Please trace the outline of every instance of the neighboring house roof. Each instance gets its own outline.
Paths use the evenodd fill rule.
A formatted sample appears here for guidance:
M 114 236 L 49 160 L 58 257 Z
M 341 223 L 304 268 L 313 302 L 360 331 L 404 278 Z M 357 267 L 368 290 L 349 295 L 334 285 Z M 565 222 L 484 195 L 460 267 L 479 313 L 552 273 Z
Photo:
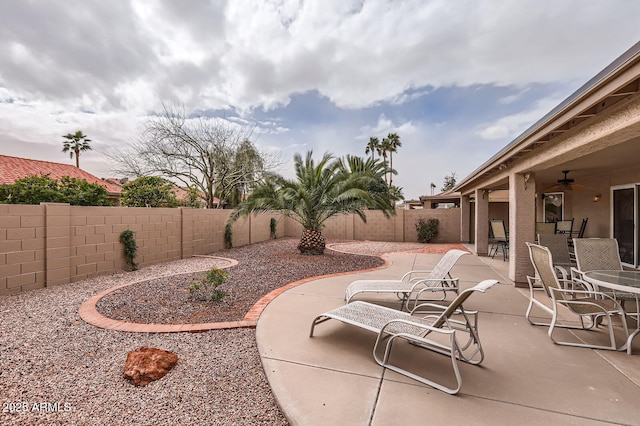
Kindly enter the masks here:
M 109 193 L 120 193 L 120 187 L 112 183 L 103 180 L 95 176 L 72 165 L 15 157 L 0 155 L 0 184 L 11 184 L 20 179 L 33 175 L 39 176 L 43 175 L 47 175 L 51 178 L 57 180 L 65 176 L 84 180 L 90 183 L 98 184 L 106 188 Z

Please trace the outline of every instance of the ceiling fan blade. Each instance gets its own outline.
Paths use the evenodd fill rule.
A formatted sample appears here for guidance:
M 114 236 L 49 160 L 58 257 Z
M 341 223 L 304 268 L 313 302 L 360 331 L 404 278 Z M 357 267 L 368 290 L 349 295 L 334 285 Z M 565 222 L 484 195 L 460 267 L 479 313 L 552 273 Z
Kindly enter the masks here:
M 583 190 L 587 190 L 598 191 L 598 189 L 590 186 L 578 184 L 571 184 L 569 185 L 570 189 L 569 190 L 579 191 Z

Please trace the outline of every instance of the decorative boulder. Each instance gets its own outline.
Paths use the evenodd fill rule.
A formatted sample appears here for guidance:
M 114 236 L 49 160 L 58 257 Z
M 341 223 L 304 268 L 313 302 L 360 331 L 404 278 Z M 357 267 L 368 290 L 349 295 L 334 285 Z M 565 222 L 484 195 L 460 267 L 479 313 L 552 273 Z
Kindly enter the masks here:
M 158 380 L 168 373 L 173 368 L 177 362 L 178 358 L 176 354 L 169 351 L 145 346 L 141 346 L 135 350 L 128 353 L 124 369 L 124 377 L 132 381 L 135 386 L 146 386 L 152 381 Z

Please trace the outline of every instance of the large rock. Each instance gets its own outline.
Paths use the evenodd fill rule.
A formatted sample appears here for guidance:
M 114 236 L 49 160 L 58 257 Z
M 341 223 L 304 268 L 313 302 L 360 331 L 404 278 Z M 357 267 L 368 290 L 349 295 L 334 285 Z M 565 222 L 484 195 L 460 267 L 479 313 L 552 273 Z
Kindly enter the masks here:
M 174 367 L 179 357 L 174 353 L 165 350 L 144 346 L 142 346 L 137 349 L 128 353 L 124 369 L 124 377 L 132 381 L 135 386 L 146 386 L 152 381 L 160 379 L 165 375 Z

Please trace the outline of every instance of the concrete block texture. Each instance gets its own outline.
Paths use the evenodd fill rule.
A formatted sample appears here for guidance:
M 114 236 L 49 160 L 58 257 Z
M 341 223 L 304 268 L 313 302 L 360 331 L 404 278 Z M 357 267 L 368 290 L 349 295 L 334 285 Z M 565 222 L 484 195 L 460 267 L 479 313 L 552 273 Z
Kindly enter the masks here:
M 225 226 L 232 211 L 221 209 L 94 207 L 72 206 L 64 204 L 44 204 L 37 206 L 13 205 L 0 205 L 0 213 L 5 214 L 0 224 L 0 294 L 7 294 L 45 286 L 65 284 L 89 277 L 118 271 L 126 266 L 119 234 L 126 230 L 133 230 L 139 251 L 136 261 L 142 266 L 216 252 L 225 248 Z M 398 210 L 396 215 L 387 219 L 378 211 L 367 211 L 367 223 L 362 222 L 356 215 L 341 215 L 330 219 L 322 231 L 326 238 L 389 241 L 415 241 L 414 222 L 418 216 L 437 217 L 440 221 L 440 233 L 434 242 L 460 242 L 460 209 L 438 210 Z M 276 233 L 278 237 L 300 237 L 302 229 L 299 223 L 274 212 L 241 218 L 232 225 L 232 245 L 238 247 L 271 239 L 270 218 L 277 220 Z

